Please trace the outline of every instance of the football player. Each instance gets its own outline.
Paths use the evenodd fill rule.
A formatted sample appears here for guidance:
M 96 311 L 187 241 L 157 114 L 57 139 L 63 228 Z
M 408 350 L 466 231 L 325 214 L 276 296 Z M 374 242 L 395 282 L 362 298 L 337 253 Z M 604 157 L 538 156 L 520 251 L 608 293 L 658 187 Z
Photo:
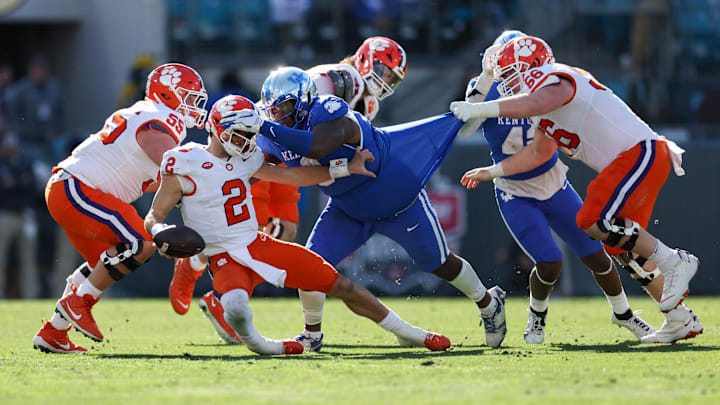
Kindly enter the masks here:
M 351 161 L 341 158 L 330 161 L 328 166 L 282 168 L 265 162 L 263 152 L 256 147 L 255 136 L 263 123 L 260 112 L 252 102 L 244 97 L 231 95 L 218 100 L 210 111 L 207 128 L 211 134 L 208 145 L 190 143 L 166 152 L 162 164 L 162 182 L 145 220 L 145 229 L 154 235 L 166 227 L 162 222 L 178 201 L 182 200 L 181 212 L 184 224 L 200 233 L 206 244 L 204 253 L 209 259 L 213 280 L 213 287 L 224 310 L 224 318 L 251 351 L 261 354 L 296 354 L 304 352 L 303 345 L 295 340 L 279 341 L 262 337 L 253 325 L 249 299 L 256 285 L 266 281 L 278 287 L 285 286 L 323 292 L 341 299 L 354 313 L 368 318 L 395 335 L 402 346 L 425 347 L 431 350 L 446 350 L 451 342 L 442 335 L 425 331 L 406 323 L 367 290 L 342 276 L 320 256 L 297 244 L 280 241 L 259 231 L 250 191 L 250 179 L 255 178 L 298 186 L 306 186 L 344 178 L 371 178 L 376 175 L 365 169 L 365 160 L 372 162 L 372 154 L 358 147 Z M 222 125 L 223 119 L 232 121 L 232 126 L 226 129 Z
M 566 178 L 567 167 L 554 153 L 546 162 L 529 171 L 506 177 L 499 177 L 494 180 L 496 201 L 502 217 L 508 229 L 521 248 L 536 263 L 530 274 L 530 303 L 527 327 L 524 333 L 526 343 L 537 344 L 544 342 L 544 332 L 550 294 L 559 277 L 562 266 L 562 254 L 551 235 L 550 227 L 566 241 L 585 265 L 589 268 L 612 308 L 611 322 L 628 329 L 639 339 L 656 331 L 631 310 L 621 284 L 618 272 L 599 241 L 592 239 L 577 227 L 574 217 L 582 205 L 582 201 Z M 532 141 L 529 120 L 499 117 L 494 119 L 477 118 L 471 121 L 474 127 L 480 126 L 490 148 L 493 161 L 497 163 L 510 156 Z M 469 82 L 465 100 L 477 102 L 499 99 L 498 82 L 493 80 L 493 65 L 497 52 L 513 38 L 525 36 L 521 31 L 504 31 L 485 52 L 483 58 L 483 73 Z
M 379 111 L 379 100 L 391 96 L 404 78 L 407 71 L 407 56 L 404 50 L 397 42 L 385 37 L 372 37 L 365 40 L 355 53 L 336 64 L 327 64 L 315 66 L 307 71 L 313 80 L 319 94 L 330 94 L 341 98 L 348 104 L 349 108 L 362 114 L 367 120 L 372 121 Z M 278 239 L 294 242 L 299 218 L 298 206 L 299 193 L 297 188 L 289 185 L 260 181 L 252 185 L 253 202 L 261 230 Z M 170 286 L 170 300 L 176 312 L 180 314 L 186 313 L 191 302 L 195 282 L 201 275 L 207 264 L 199 256 L 188 259 L 178 259 L 173 279 Z M 221 338 L 231 344 L 240 343 L 239 338 L 224 320 L 221 308 L 210 290 L 200 300 L 200 307 L 213 324 Z M 281 163 L 279 159 L 266 154 L 266 160 Z
M 187 127 L 203 127 L 207 112 L 204 108 L 207 96 L 202 79 L 194 69 L 178 63 L 169 63 L 155 68 L 147 78 L 145 99 L 112 114 L 101 130 L 91 135 L 53 169 L 53 175 L 48 182 L 45 195 L 50 214 L 63 229 L 71 242 L 86 261 L 68 277 L 63 297 L 57 302 L 55 313 L 43 326 L 33 339 L 34 346 L 42 351 L 58 353 L 81 353 L 87 350 L 70 341 L 66 332 L 73 326 L 92 340 L 103 341 L 103 336 L 94 319 L 91 311 L 103 291 L 139 267 L 151 257 L 155 249 L 150 236 L 144 229 L 142 219 L 131 204 L 145 192 L 154 192 L 159 184 L 159 167 L 164 153 L 184 140 Z
M 472 300 L 479 309 L 485 329 L 486 341 L 489 346 L 498 348 L 506 333 L 504 302 L 505 293 L 498 287 L 486 289 L 469 263 L 449 250 L 437 217 L 423 186 L 447 154 L 451 144 L 463 123 L 449 114 L 384 129 L 374 127 L 360 113 L 351 111 L 345 101 L 333 95 L 316 95 L 315 85 L 307 73 L 295 67 L 285 67 L 272 72 L 264 82 L 261 94 L 262 103 L 273 122 L 267 121 L 260 127 L 259 147 L 291 166 L 327 164 L 338 159 L 348 160 L 358 145 L 370 150 L 376 159 L 367 166 L 378 177 L 370 178 L 356 176 L 339 179 L 320 184 L 320 188 L 330 199 L 324 211 L 317 220 L 306 246 L 334 266 L 359 247 L 373 234 L 379 233 L 391 238 L 404 247 L 420 268 L 448 281 Z M 317 291 L 302 291 L 301 296 L 305 318 L 305 329 L 297 338 L 305 347 L 316 351 L 322 347 L 321 324 L 325 294 Z
M 588 187 L 585 200 L 577 215 L 577 225 L 593 238 L 604 242 L 607 251 L 626 264 L 620 254 L 630 252 L 656 263 L 663 283 L 662 291 L 648 286 L 666 319 L 659 331 L 641 338 L 642 342 L 670 342 L 695 336 L 703 331 L 696 315 L 681 303 L 689 291 L 689 283 L 698 270 L 698 258 L 686 251 L 670 248 L 646 231 L 656 198 L 671 169 L 678 175 L 684 174 L 681 164 L 682 149 L 657 134 L 621 100 L 586 71 L 555 62 L 551 49 L 542 39 L 527 36 L 513 39 L 499 51 L 494 71 L 500 95 L 514 97 L 477 103 L 467 102 L 453 102 L 450 107 L 454 114 L 464 120 L 502 116 L 515 119 L 533 117 L 534 141 L 506 159 L 491 166 L 469 170 L 460 181 L 469 188 L 492 178 L 512 176 L 532 170 L 551 159 L 557 149 L 585 163 L 599 173 Z

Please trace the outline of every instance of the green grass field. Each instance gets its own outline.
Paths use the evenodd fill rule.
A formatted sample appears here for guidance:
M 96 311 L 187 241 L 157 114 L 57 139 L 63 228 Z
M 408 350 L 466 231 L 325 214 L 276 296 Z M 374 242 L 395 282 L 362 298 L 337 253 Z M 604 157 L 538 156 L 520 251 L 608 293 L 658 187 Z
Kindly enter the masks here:
M 409 322 L 447 335 L 453 342 L 452 350 L 439 353 L 396 347 L 394 337 L 366 320 L 355 316 L 337 300 L 328 301 L 324 318 L 325 346 L 322 352 L 292 356 L 257 356 L 244 347 L 222 345 L 195 303 L 188 315 L 177 317 L 166 300 L 103 300 L 93 310 L 106 340 L 99 345 L 72 331 L 72 339 L 91 350 L 85 356 L 49 355 L 32 349 L 32 337 L 41 326 L 40 318 L 51 315 L 52 301 L 0 301 L 0 320 L 5 329 L 0 340 L 0 404 L 84 403 L 167 403 L 293 403 L 316 404 L 356 403 L 391 404 L 445 403 L 454 404 L 513 403 L 690 403 L 720 403 L 720 314 L 717 310 L 720 298 L 692 298 L 688 301 L 705 327 L 704 335 L 673 345 L 639 345 L 630 333 L 611 324 L 609 307 L 603 299 L 552 299 L 544 346 L 526 346 L 521 335 L 527 319 L 525 298 L 508 300 L 508 336 L 500 349 L 486 348 L 474 306 L 465 299 L 385 299 L 386 303 Z M 257 298 L 251 302 L 259 332 L 278 339 L 299 333 L 303 322 L 298 300 Z M 635 310 L 644 309 L 643 318 L 659 328 L 662 318 L 648 298 L 630 297 Z

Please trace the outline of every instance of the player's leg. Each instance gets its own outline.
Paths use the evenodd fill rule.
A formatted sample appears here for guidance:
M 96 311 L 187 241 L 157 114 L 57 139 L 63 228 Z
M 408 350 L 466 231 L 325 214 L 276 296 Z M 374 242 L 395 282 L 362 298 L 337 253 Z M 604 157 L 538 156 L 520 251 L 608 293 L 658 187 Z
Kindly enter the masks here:
M 362 245 L 370 236 L 370 226 L 351 218 L 334 206 L 331 199 L 315 224 L 306 244 L 307 248 L 318 254 L 334 266 Z M 299 288 L 298 293 L 301 300 L 305 322 L 304 331 L 296 338 L 307 348 L 314 351 L 319 351 L 322 346 L 322 337 L 321 324 L 325 299 L 325 293 L 320 291 L 312 291 Z
M 656 262 L 661 273 L 665 274 L 663 291 L 659 306 L 661 310 L 666 311 L 678 306 L 689 291 L 689 282 L 698 270 L 699 262 L 695 256 L 687 252 L 670 248 L 646 231 L 644 225 L 626 216 L 651 212 L 658 194 L 669 173 L 670 167 L 670 160 L 666 144 L 661 141 L 652 141 L 648 140 L 622 154 L 603 170 L 589 186 L 585 204 L 578 214 L 578 226 L 594 238 L 603 241 L 609 247 L 608 252 L 614 255 L 627 251 L 631 251 Z
M 237 262 L 226 253 L 210 257 L 210 268 L 214 275 L 213 280 L 213 287 L 221 296 L 219 302 L 224 309 L 224 320 L 237 334 L 251 351 L 260 354 L 299 354 L 303 352 L 303 345 L 293 340 L 287 340 L 283 341 L 266 338 L 259 333 L 252 322 L 253 316 L 249 303 L 250 296 L 255 287 L 264 280 L 253 271 Z
M 411 325 L 404 321 L 381 302 L 367 289 L 354 283 L 345 277 L 338 274 L 332 265 L 317 254 L 299 245 L 280 241 L 269 238 L 259 238 L 247 247 L 253 259 L 287 271 L 285 286 L 295 288 L 301 288 L 313 291 L 321 291 L 329 295 L 343 300 L 350 310 L 359 315 L 368 318 L 383 328 L 395 334 L 401 344 L 405 346 L 426 347 L 431 350 L 446 350 L 450 345 L 450 341 L 443 336 Z
M 375 231 L 394 240 L 405 249 L 418 267 L 439 277 L 446 280 L 473 301 L 479 309 L 486 329 L 486 339 L 489 346 L 496 347 L 502 342 L 506 329 L 504 319 L 504 291 L 497 286 L 488 290 L 480 280 L 470 263 L 449 250 L 442 228 L 425 189 L 423 189 L 410 207 L 393 217 L 379 221 L 374 226 Z

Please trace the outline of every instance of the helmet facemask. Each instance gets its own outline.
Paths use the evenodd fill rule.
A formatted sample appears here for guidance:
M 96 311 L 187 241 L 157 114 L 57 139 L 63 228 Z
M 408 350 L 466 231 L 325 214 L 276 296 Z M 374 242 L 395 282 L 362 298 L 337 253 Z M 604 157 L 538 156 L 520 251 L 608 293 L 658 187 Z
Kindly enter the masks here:
M 529 67 L 528 63 L 518 61 L 509 65 L 505 66 L 496 65 L 494 71 L 494 75 L 499 82 L 497 88 L 498 92 L 502 97 L 506 97 L 521 93 L 523 90 L 523 72 L 527 71 Z
M 395 90 L 403 80 L 403 76 L 390 68 L 381 62 L 373 62 L 373 69 L 364 78 L 367 84 L 370 93 L 378 98 L 378 100 L 382 100 L 393 94 Z
M 186 125 L 189 128 L 195 127 L 199 128 L 203 128 L 207 115 L 205 108 L 208 99 L 207 94 L 203 88 L 200 91 L 192 90 L 180 87 L 173 87 L 172 90 L 178 99 L 179 100 L 179 104 L 176 110 L 181 113 L 184 117 Z

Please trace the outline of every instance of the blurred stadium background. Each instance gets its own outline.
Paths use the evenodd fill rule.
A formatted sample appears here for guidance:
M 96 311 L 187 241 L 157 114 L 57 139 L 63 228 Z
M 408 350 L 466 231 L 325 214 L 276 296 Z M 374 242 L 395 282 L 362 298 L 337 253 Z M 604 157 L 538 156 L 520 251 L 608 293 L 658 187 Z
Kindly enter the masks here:
M 700 257 L 704 265 L 692 284 L 693 294 L 719 294 L 720 286 L 715 270 L 720 266 L 719 206 L 720 136 L 720 0 L 282 0 L 0 0 L 0 205 L 0 298 L 55 297 L 64 285 L 64 278 L 81 260 L 48 215 L 42 193 L 52 165 L 67 155 L 74 145 L 99 128 L 109 113 L 142 97 L 146 75 L 157 64 L 175 60 L 196 67 L 204 78 L 211 102 L 230 91 L 258 99 L 261 82 L 272 67 L 288 64 L 308 68 L 317 64 L 335 62 L 354 52 L 366 36 L 389 36 L 405 47 L 409 60 L 409 73 L 396 95 L 383 101 L 376 125 L 392 125 L 446 112 L 450 101 L 462 98 L 467 80 L 480 72 L 480 54 L 503 29 L 512 28 L 547 39 L 558 61 L 587 69 L 628 103 L 652 128 L 687 148 L 685 178 L 671 176 L 656 207 L 650 230 L 672 245 L 687 247 Z M 459 187 L 458 179 L 466 169 L 489 163 L 488 149 L 481 135 L 457 140 L 453 151 L 430 183 L 431 195 L 452 247 L 472 262 L 486 284 L 500 283 L 514 295 L 525 296 L 530 262 L 516 246 L 498 214 L 489 183 L 469 193 Z M 383 295 L 454 295 L 457 291 L 432 276 L 418 272 L 399 246 L 378 236 L 340 266 L 347 275 Z M 148 265 L 109 291 L 114 296 L 165 296 L 173 268 L 170 261 L 156 257 Z M 569 253 L 556 295 L 599 295 L 589 272 Z M 303 189 L 299 243 L 303 243 L 323 202 L 315 189 Z M 582 165 L 564 159 L 572 167 L 569 176 L 581 196 L 594 174 Z M 259 287 L 258 294 L 274 295 L 295 293 Z M 146 196 L 136 204 L 142 216 L 152 197 Z M 626 291 L 639 294 L 639 287 L 625 276 Z M 205 276 L 195 293 L 203 293 L 211 284 Z M 206 134 L 195 130 L 187 138 L 202 141 Z

